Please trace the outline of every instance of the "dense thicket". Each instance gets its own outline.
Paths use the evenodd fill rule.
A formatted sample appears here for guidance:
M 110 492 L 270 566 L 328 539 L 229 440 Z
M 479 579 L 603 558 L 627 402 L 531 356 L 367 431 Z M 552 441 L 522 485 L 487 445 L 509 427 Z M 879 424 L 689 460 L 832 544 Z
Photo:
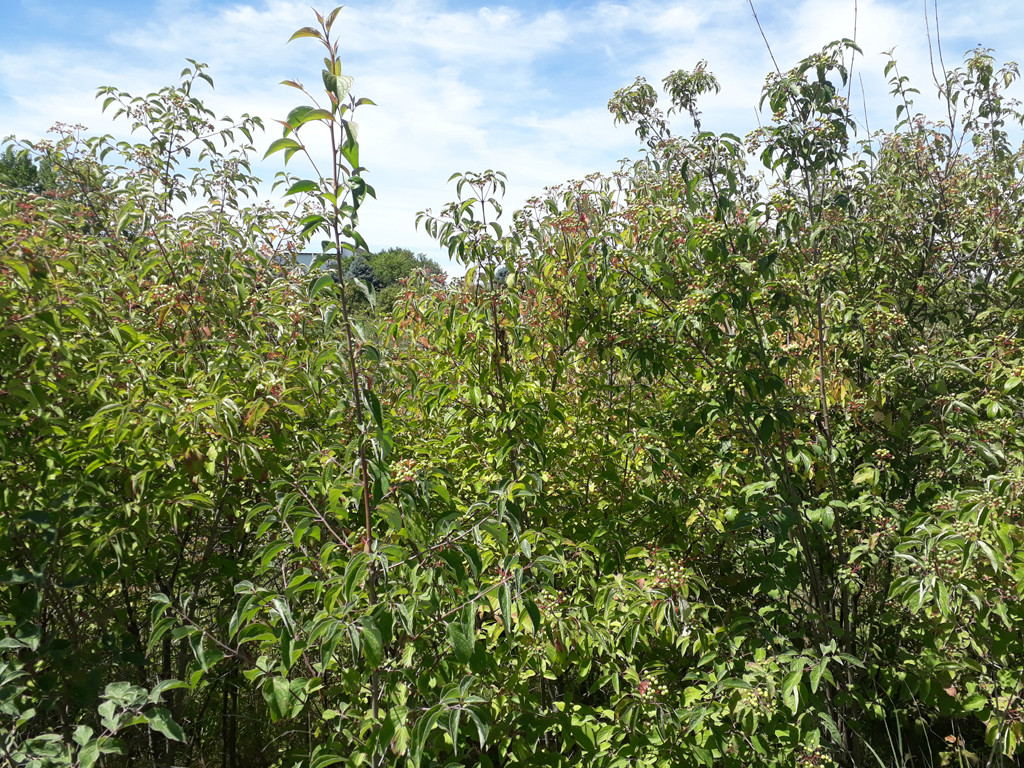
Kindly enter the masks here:
M 1021 119 L 1004 90 L 1017 76 L 979 49 L 943 81 L 944 123 L 914 113 L 911 88 L 890 64 L 899 124 L 858 144 L 846 100 L 848 40 L 767 79 L 765 125 L 746 139 L 711 132 L 675 135 L 645 81 L 617 92 L 609 107 L 645 141 L 644 156 L 615 175 L 572 184 L 497 224 L 501 173 L 457 175 L 458 201 L 421 221 L 470 270 L 465 281 L 412 280 L 390 314 L 363 325 L 331 275 L 288 269 L 289 252 L 313 238 L 340 273 L 364 247 L 357 212 L 368 196 L 351 119 L 358 106 L 330 36 L 337 11 L 295 35 L 320 39 L 328 52 L 319 103 L 294 109 L 268 153 L 303 158 L 307 132 L 330 133 L 333 167 L 284 181 L 294 205 L 282 211 L 245 203 L 254 118 L 218 123 L 191 91 L 206 70 L 192 62 L 179 85 L 140 99 L 106 88 L 102 95 L 143 134 L 137 143 L 69 136 L 41 146 L 60 182 L 55 195 L 0 188 L 0 552 L 0 760 L 19 765 L 384 765 L 721 766 L 1013 764 L 1024 731 L 1022 342 L 1022 160 L 1007 131 Z M 665 78 L 672 109 L 698 119 L 696 98 L 718 86 L 704 66 Z

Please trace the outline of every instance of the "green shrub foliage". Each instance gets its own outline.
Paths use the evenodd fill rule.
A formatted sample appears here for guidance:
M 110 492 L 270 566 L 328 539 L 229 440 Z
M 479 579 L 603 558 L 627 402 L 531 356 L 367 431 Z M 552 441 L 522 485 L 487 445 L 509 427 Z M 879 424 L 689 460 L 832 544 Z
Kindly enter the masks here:
M 463 281 L 413 275 L 370 320 L 358 320 L 352 281 L 407 277 L 416 258 L 396 250 L 365 258 L 357 212 L 372 193 L 360 164 L 353 81 L 338 60 L 336 10 L 295 34 L 327 49 L 322 81 L 289 116 L 269 151 L 311 172 L 278 178 L 290 201 L 281 211 L 249 200 L 256 118 L 216 119 L 192 91 L 210 75 L 191 61 L 179 84 L 141 99 L 105 87 L 103 105 L 130 120 L 138 141 L 63 135 L 5 155 L 0 205 L 0 760 L 11 766 L 766 766 L 1013 765 L 1024 733 L 1022 333 L 1022 152 L 1010 142 L 1022 119 L 1006 90 L 1018 74 L 979 49 L 944 80 L 941 123 L 914 112 L 911 86 L 890 62 L 897 125 L 889 132 L 859 137 L 846 98 L 853 42 L 840 41 L 765 82 L 763 126 L 749 136 L 674 133 L 668 116 L 678 111 L 700 126 L 697 98 L 719 87 L 705 65 L 666 77 L 667 111 L 644 80 L 616 93 L 609 108 L 645 142 L 639 161 L 538 198 L 501 224 L 501 172 L 455 174 L 457 201 L 420 222 L 469 271 Z M 291 254 L 317 241 L 334 274 L 297 270 Z M 330 167 L 314 164 L 304 142 L 329 136 Z M 50 193 L 40 195 L 30 156 L 45 159 Z

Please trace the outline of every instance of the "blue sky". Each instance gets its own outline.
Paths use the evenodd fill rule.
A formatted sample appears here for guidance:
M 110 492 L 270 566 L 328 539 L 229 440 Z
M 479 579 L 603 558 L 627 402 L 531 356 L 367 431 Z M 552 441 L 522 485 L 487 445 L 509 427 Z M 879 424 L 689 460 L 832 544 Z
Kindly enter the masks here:
M 706 59 L 722 83 L 722 94 L 703 103 L 704 128 L 745 133 L 757 125 L 757 96 L 771 62 L 746 0 L 606 0 L 599 2 L 541 0 L 487 4 L 462 0 L 353 0 L 339 15 L 344 70 L 355 77 L 355 92 L 378 103 L 360 116 L 362 157 L 380 198 L 363 209 L 362 229 L 372 249 L 401 245 L 438 256 L 439 250 L 414 224 L 416 211 L 441 207 L 454 193 L 445 181 L 454 171 L 501 169 L 509 175 L 508 207 L 512 208 L 544 188 L 596 171 L 611 172 L 621 158 L 634 154 L 638 143 L 628 127 L 614 126 L 605 106 L 613 91 L 642 75 L 655 84 L 668 72 Z M 199 93 L 217 113 L 236 116 L 245 111 L 263 117 L 269 130 L 256 142 L 261 149 L 278 135 L 271 122 L 299 103 L 297 92 L 277 84 L 285 78 L 317 83 L 320 53 L 312 40 L 285 43 L 292 31 L 313 21 L 308 2 L 295 0 L 3 0 L 0 30 L 0 136 L 41 137 L 54 121 L 86 124 L 93 133 L 123 133 L 124 129 L 99 113 L 95 88 L 109 84 L 140 95 L 174 83 L 187 57 L 208 63 L 217 88 Z M 922 92 L 917 106 L 927 109 L 933 91 L 924 13 L 935 13 L 935 0 L 753 0 L 778 63 L 785 68 L 833 39 L 855 36 L 866 54 L 857 64 L 864 83 L 872 129 L 891 125 L 894 107 L 887 97 L 881 52 L 894 48 L 901 67 Z M 952 67 L 976 44 L 994 48 L 999 60 L 1020 59 L 1024 45 L 1024 19 L 1017 0 L 937 0 L 944 63 Z M 267 180 L 279 169 L 277 156 L 257 168 Z

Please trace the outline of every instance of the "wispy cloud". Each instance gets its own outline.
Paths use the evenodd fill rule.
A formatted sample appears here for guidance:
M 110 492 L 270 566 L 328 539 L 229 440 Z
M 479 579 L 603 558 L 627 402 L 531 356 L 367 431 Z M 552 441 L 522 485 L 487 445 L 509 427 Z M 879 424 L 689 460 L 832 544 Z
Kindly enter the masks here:
M 637 142 L 628 127 L 614 126 L 604 107 L 612 92 L 641 74 L 656 83 L 669 71 L 707 59 L 723 84 L 722 93 L 704 104 L 705 127 L 742 132 L 756 126 L 755 105 L 771 62 L 746 0 L 650 0 L 558 1 L 486 5 L 454 0 L 381 0 L 352 3 L 338 18 L 345 71 L 356 76 L 356 91 L 380 104 L 361 114 L 363 156 L 380 199 L 364 208 L 363 228 L 372 248 L 401 245 L 436 253 L 435 245 L 413 225 L 416 210 L 441 207 L 451 194 L 444 182 L 453 171 L 492 168 L 508 171 L 510 207 L 548 186 L 592 171 L 613 171 L 618 159 L 633 152 Z M 284 45 L 291 31 L 312 21 L 307 3 L 299 0 L 253 0 L 238 2 L 164 0 L 149 6 L 112 0 L 70 5 L 67 0 L 14 0 L 7 30 L 0 30 L 0 133 L 39 136 L 54 120 L 86 123 L 96 132 L 124 131 L 99 115 L 93 96 L 96 86 L 109 84 L 143 94 L 175 81 L 186 56 L 209 63 L 217 85 L 206 101 L 220 114 L 280 117 L 297 103 L 295 91 L 276 85 L 285 78 L 319 82 L 318 51 L 310 40 Z M 853 36 L 856 7 L 856 36 L 866 55 L 858 64 L 869 104 L 879 104 L 869 116 L 873 128 L 892 121 L 879 52 L 895 47 L 903 69 L 916 80 L 925 104 L 931 76 L 923 7 L 915 0 L 755 0 L 754 4 L 779 65 L 786 68 L 832 39 Z M 939 13 L 947 66 L 960 62 L 962 49 L 982 42 L 1013 59 L 1024 27 L 1014 4 L 1005 0 L 976 0 L 969 9 L 954 0 L 939 0 Z M 276 158 L 258 169 L 268 179 L 277 169 Z M 277 134 L 269 127 L 263 147 Z

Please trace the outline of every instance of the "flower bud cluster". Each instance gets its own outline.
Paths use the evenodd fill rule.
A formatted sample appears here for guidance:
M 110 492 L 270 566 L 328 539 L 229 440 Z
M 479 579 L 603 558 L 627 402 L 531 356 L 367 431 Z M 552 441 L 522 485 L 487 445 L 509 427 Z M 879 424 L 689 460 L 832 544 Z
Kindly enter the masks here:
M 899 522 L 895 517 L 888 515 L 879 515 L 874 520 L 874 524 L 875 532 L 888 537 L 897 535 L 899 531 Z
M 261 397 L 271 404 L 275 404 L 279 403 L 284 390 L 284 384 L 276 377 L 271 377 L 266 380 L 257 382 L 254 388 L 254 393 L 256 397 Z
M 882 305 L 876 305 L 864 315 L 861 321 L 866 332 L 874 338 L 880 338 L 890 341 L 896 332 L 907 326 L 907 319 L 902 313 Z
M 710 247 L 725 236 L 727 232 L 727 228 L 725 223 L 717 221 L 707 221 L 700 225 L 695 226 L 693 240 L 697 248 L 701 250 L 706 249 Z

